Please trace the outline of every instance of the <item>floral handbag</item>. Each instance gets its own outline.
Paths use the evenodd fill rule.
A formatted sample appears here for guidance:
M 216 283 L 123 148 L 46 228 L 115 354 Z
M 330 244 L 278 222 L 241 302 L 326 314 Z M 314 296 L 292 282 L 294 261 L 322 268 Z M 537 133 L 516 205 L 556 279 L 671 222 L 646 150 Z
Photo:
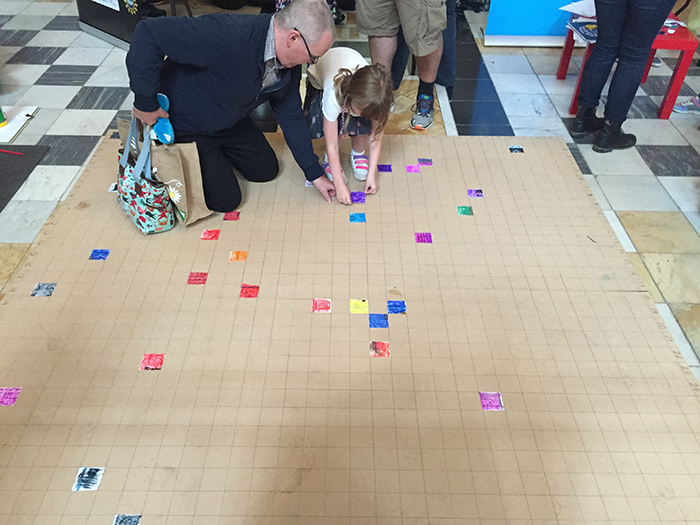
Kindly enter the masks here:
M 151 171 L 151 156 L 150 152 L 151 142 L 150 134 L 145 131 L 143 145 L 139 153 L 138 138 L 138 127 L 136 119 L 132 117 L 129 134 L 124 143 L 124 147 L 120 152 L 118 186 L 118 194 L 117 198 L 126 213 L 143 234 L 149 234 L 165 232 L 173 228 L 175 224 L 175 216 L 172 204 L 170 200 L 167 186 L 153 178 Z

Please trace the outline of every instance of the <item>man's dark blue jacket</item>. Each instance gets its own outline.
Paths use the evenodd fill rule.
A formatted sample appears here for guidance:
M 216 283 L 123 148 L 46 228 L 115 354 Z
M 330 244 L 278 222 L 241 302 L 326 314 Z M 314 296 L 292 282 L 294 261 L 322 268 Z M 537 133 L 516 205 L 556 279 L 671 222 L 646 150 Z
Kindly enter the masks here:
M 150 112 L 158 109 L 157 92 L 165 93 L 170 99 L 169 116 L 175 132 L 209 135 L 214 135 L 229 128 L 248 115 L 258 106 L 268 100 L 283 131 L 287 144 L 309 181 L 324 175 L 314 152 L 301 105 L 299 90 L 301 66 L 281 70 L 281 80 L 261 91 L 264 68 L 264 51 L 271 15 L 241 15 L 213 14 L 195 18 L 166 17 L 143 20 L 136 25 L 126 61 L 130 79 L 130 86 L 135 95 L 134 106 L 140 110 Z

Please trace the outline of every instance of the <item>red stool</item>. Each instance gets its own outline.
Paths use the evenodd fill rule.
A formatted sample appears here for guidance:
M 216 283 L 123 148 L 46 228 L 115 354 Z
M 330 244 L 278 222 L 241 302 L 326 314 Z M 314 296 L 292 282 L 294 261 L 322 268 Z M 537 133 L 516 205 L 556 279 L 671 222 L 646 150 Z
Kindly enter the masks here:
M 673 34 L 667 33 L 658 35 L 653 42 L 643 78 L 641 83 L 645 83 L 657 49 L 661 49 L 681 51 L 679 59 L 675 67 L 661 105 L 657 114 L 659 119 L 668 119 L 671 113 L 698 45 L 698 41 L 692 33 L 685 27 L 679 26 Z M 569 28 L 558 67 L 556 78 L 560 80 L 565 79 L 574 46 L 574 38 L 573 31 Z M 579 92 L 582 75 L 585 64 L 591 53 L 594 43 L 588 43 L 579 73 L 569 109 L 569 114 L 576 114 L 578 107 L 577 99 Z M 672 13 L 669 18 L 677 19 Z

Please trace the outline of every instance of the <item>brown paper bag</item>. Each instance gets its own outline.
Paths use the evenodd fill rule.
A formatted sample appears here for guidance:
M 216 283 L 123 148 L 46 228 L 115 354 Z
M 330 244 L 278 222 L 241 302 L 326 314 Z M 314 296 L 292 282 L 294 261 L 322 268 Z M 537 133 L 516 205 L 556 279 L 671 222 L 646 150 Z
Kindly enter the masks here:
M 156 171 L 155 176 L 161 182 L 167 185 L 171 200 L 176 208 L 176 216 L 186 225 L 190 225 L 198 220 L 208 216 L 212 213 L 206 206 L 204 195 L 201 171 L 196 143 L 177 143 L 179 144 L 161 145 L 153 144 L 151 148 L 151 162 Z M 118 127 L 120 138 L 128 136 L 130 122 L 122 119 L 118 119 Z

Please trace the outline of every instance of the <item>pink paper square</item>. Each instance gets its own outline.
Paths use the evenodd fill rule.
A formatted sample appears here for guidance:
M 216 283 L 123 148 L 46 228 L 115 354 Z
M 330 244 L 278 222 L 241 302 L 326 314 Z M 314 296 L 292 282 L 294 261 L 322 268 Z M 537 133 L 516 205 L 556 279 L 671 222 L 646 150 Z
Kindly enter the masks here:
M 406 172 L 409 173 L 420 173 L 420 165 L 416 164 L 414 165 L 406 165 Z
M 140 370 L 161 370 L 163 364 L 164 358 L 164 354 L 144 354 L 140 366 Z
M 208 230 L 210 229 L 204 229 L 201 238 L 203 240 L 219 240 L 220 230 L 216 229 Z
M 224 220 L 227 221 L 238 221 L 240 217 L 240 212 L 238 211 L 232 211 L 224 214 Z
M 202 285 L 206 284 L 208 273 L 206 272 L 190 272 L 188 279 L 187 284 L 194 285 Z
M 488 411 L 504 411 L 504 406 L 502 401 L 502 397 L 500 392 L 479 392 L 480 399 L 483 410 Z
M 13 406 L 15 403 L 19 394 L 21 391 L 21 387 L 2 387 L 0 390 L 0 406 Z
M 259 293 L 259 286 L 253 285 L 242 284 L 240 294 L 240 298 L 257 298 Z
M 312 311 L 316 313 L 331 313 L 331 299 L 313 299 Z

